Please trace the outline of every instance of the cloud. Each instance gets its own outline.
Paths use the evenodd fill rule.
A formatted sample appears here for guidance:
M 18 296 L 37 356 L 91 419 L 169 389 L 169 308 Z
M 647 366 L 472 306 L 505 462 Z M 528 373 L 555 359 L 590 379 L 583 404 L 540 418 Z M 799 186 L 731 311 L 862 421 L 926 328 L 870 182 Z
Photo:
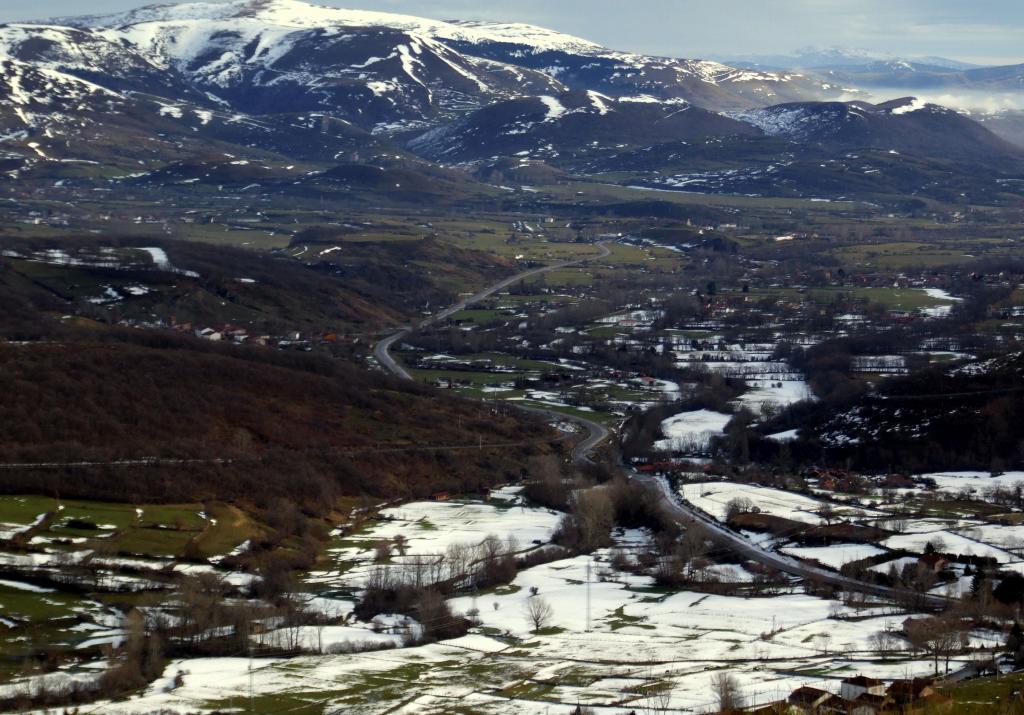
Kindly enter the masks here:
M 913 96 L 928 103 L 940 105 L 968 113 L 992 114 L 1012 110 L 1024 110 L 1024 93 L 1018 92 L 954 91 L 938 91 L 932 92 L 904 88 L 871 88 L 862 95 L 845 97 L 843 99 L 865 99 L 872 102 L 879 103 L 898 98 Z

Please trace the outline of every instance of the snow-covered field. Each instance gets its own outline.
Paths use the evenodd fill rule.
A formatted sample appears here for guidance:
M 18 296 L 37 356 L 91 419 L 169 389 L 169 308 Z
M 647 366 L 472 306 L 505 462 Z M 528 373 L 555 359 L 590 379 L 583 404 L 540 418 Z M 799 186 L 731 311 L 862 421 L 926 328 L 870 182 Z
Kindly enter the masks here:
M 284 712 L 301 707 L 357 713 L 446 713 L 462 707 L 489 713 L 545 713 L 571 709 L 578 703 L 612 713 L 651 710 L 653 702 L 641 694 L 652 686 L 670 688 L 669 711 L 710 712 L 716 703 L 711 676 L 725 668 L 736 676 L 749 705 L 778 700 L 803 684 L 838 692 L 839 681 L 853 672 L 888 679 L 928 674 L 932 663 L 907 651 L 879 661 L 870 640 L 879 631 L 896 629 L 905 616 L 874 606 L 860 613 L 838 601 L 804 594 L 796 584 L 773 596 L 729 595 L 657 589 L 651 578 L 616 570 L 612 557 L 618 551 L 633 557 L 649 547 L 651 536 L 646 530 L 615 530 L 615 546 L 588 556 L 573 556 L 521 571 L 509 585 L 449 599 L 454 612 L 476 614 L 479 625 L 463 638 L 403 649 L 398 627 L 404 616 L 378 616 L 376 625 L 347 618 L 344 624 L 300 629 L 297 640 L 329 654 L 253 661 L 242 658 L 200 658 L 176 661 L 140 695 L 121 702 L 100 704 L 97 713 L 190 713 L 244 706 L 250 681 L 264 710 Z M 491 501 L 417 502 L 384 509 L 379 518 L 352 534 L 338 536 L 329 553 L 334 562 L 306 579 L 310 607 L 338 617 L 351 613 L 357 591 L 373 564 L 377 545 L 401 535 L 403 555 L 393 548 L 388 568 L 413 558 L 438 556 L 455 544 L 477 544 L 490 535 L 523 551 L 547 545 L 561 513 L 522 504 L 516 487 L 493 491 Z M 821 500 L 754 485 L 713 482 L 683 485 L 682 496 L 720 519 L 730 498 L 745 497 L 766 512 L 808 523 L 818 523 Z M 843 544 L 825 548 L 788 548 L 788 553 L 835 567 L 885 551 L 870 545 Z M 551 605 L 550 627 L 535 634 L 524 609 L 534 597 Z M 907 540 L 959 535 L 920 519 L 920 532 L 892 538 Z M 753 576 L 740 565 L 718 565 L 709 568 L 732 582 L 748 583 Z M 379 648 L 364 652 L 331 652 L 369 645 Z M 973 638 L 979 643 L 992 636 L 979 632 Z M 272 643 L 274 631 L 258 637 Z M 179 672 L 183 685 L 173 686 Z
M 655 442 L 655 448 L 662 451 L 699 452 L 706 450 L 710 439 L 714 436 L 722 433 L 727 423 L 732 419 L 732 415 L 702 409 L 678 414 L 661 422 L 661 430 L 665 438 Z
M 747 379 L 748 390 L 735 402 L 740 405 L 747 407 L 756 414 L 761 414 L 765 406 L 773 406 L 777 410 L 803 400 L 814 399 L 808 384 L 802 380 L 760 379 Z
M 783 550 L 784 553 L 797 557 L 816 561 L 825 566 L 838 570 L 845 564 L 886 553 L 885 550 L 869 544 L 837 544 L 826 547 L 788 547 Z
M 940 553 L 947 553 L 990 557 L 1001 563 L 1007 563 L 1019 560 L 1013 554 L 985 543 L 973 540 L 947 530 L 938 530 L 933 532 L 897 535 L 884 540 L 881 544 L 891 549 L 904 549 L 918 553 L 923 553 L 928 543 L 932 543 Z
M 953 305 L 958 302 L 962 302 L 964 298 L 953 296 L 944 290 L 936 288 L 925 288 L 924 291 L 928 297 L 939 300 L 948 301 L 947 305 L 940 305 L 929 308 L 922 308 L 921 313 L 930 317 L 945 317 L 949 315 L 952 310 Z
M 317 590 L 333 587 L 358 587 L 374 567 L 375 547 L 380 541 L 393 541 L 397 537 L 404 537 L 403 554 L 396 548 L 392 548 L 391 565 L 400 566 L 418 557 L 440 557 L 453 545 L 477 545 L 489 536 L 495 536 L 507 546 L 512 538 L 516 551 L 528 550 L 549 542 L 562 514 L 549 509 L 522 506 L 518 494 L 520 487 L 507 487 L 493 492 L 489 502 L 446 501 L 442 502 L 416 502 L 381 510 L 380 519 L 354 535 L 343 538 L 327 550 L 334 563 L 334 568 L 312 572 L 306 581 Z
M 650 705 L 636 692 L 639 686 L 661 685 L 671 689 L 669 709 L 705 713 L 715 706 L 710 676 L 723 667 L 736 675 L 750 703 L 775 701 L 805 683 L 837 692 L 840 679 L 854 671 L 889 678 L 928 673 L 930 662 L 909 657 L 876 663 L 869 638 L 879 630 L 892 629 L 902 617 L 885 615 L 850 621 L 835 618 L 855 613 L 837 602 L 795 592 L 761 599 L 680 591 L 668 594 L 651 590 L 647 579 L 613 571 L 606 549 L 590 557 L 574 557 L 530 569 L 493 595 L 452 599 L 456 610 L 479 609 L 482 626 L 468 636 L 437 644 L 367 653 L 256 661 L 254 679 L 260 698 L 278 698 L 282 712 L 297 702 L 322 702 L 326 709 L 373 713 L 388 711 L 437 713 L 450 712 L 456 705 L 490 713 L 545 713 L 579 704 L 614 707 L 608 713 Z M 190 712 L 244 698 L 250 681 L 246 659 L 220 658 L 177 661 L 139 698 L 109 705 L 108 713 L 139 713 L 165 708 L 172 712 Z M 533 589 L 552 606 L 551 630 L 534 635 L 522 609 Z M 644 535 L 632 531 L 619 539 L 628 548 L 637 546 Z M 171 690 L 173 677 L 182 671 L 184 686 Z
M 974 496 L 982 496 L 986 489 L 997 487 L 1011 489 L 1018 484 L 1024 484 L 1024 472 L 1018 471 L 1006 472 L 993 477 L 990 473 L 978 471 L 950 471 L 924 474 L 920 476 L 932 478 L 935 482 L 938 489 L 947 492 L 957 493 L 964 489 L 973 491 Z
M 821 523 L 820 511 L 825 503 L 805 496 L 780 490 L 752 485 L 727 482 L 703 482 L 680 485 L 680 495 L 695 506 L 724 522 L 727 505 L 734 499 L 747 499 L 764 513 L 796 521 L 812 524 Z

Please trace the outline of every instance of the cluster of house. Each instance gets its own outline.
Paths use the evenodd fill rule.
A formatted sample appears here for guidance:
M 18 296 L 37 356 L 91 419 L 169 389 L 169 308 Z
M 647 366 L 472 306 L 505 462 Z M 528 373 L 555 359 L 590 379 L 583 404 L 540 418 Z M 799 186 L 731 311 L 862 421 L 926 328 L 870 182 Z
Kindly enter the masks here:
M 228 324 L 218 327 L 212 327 L 192 328 L 191 324 L 183 324 L 177 328 L 184 332 L 190 331 L 197 337 L 212 341 L 228 341 L 236 343 L 250 342 L 262 345 L 269 344 L 270 336 L 250 336 L 246 329 Z
M 859 474 L 845 469 L 811 466 L 803 469 L 799 474 L 804 478 L 815 482 L 819 488 L 851 494 L 864 494 L 869 488 L 894 489 L 935 488 L 934 480 L 915 478 L 905 474 L 891 473 L 873 476 Z
M 193 335 L 198 338 L 216 342 L 224 341 L 239 344 L 245 343 L 289 349 L 309 350 L 315 344 L 330 344 L 338 341 L 338 334 L 331 332 L 319 332 L 306 335 L 296 331 L 281 335 L 251 334 L 247 328 L 228 324 L 213 326 L 197 326 L 189 322 L 178 323 L 172 321 L 170 328 L 178 332 Z
M 952 708 L 953 699 L 938 692 L 936 680 L 931 678 L 919 678 L 894 681 L 890 684 L 862 675 L 842 680 L 839 695 L 818 688 L 803 686 L 794 690 L 786 700 L 762 706 L 748 712 L 763 715 L 886 715 L 893 713 L 935 712 Z

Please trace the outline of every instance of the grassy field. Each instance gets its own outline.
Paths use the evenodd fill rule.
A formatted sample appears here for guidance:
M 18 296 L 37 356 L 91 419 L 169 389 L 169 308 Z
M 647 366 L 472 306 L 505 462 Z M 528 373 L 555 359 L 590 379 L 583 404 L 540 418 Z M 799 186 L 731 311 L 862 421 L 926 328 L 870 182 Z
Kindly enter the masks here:
M 911 267 L 921 267 L 925 268 L 945 266 L 968 262 L 974 254 L 969 254 L 962 249 L 947 247 L 942 244 L 907 242 L 890 242 L 840 248 L 832 251 L 832 255 L 845 263 L 861 266 L 872 266 L 881 268 L 898 270 Z
M 1014 696 L 1010 693 L 1024 691 L 1024 674 L 1017 673 L 997 678 L 984 678 L 971 680 L 943 690 L 943 694 L 954 698 L 955 702 L 949 712 L 966 715 L 1015 715 L 1024 713 L 1024 701 L 1019 694 Z
M 35 522 L 37 518 L 56 509 L 57 502 L 54 498 L 29 495 L 22 496 L 8 496 L 0 497 L 0 523 L 16 525 L 29 525 Z
M 871 206 L 856 202 L 824 202 L 807 199 L 771 198 L 669 191 L 586 182 L 574 182 L 567 185 L 543 186 L 544 192 L 562 198 L 571 198 L 586 203 L 602 203 L 613 201 L 662 200 L 684 205 L 715 206 L 766 209 L 800 209 L 817 211 L 824 213 L 839 210 L 856 213 L 871 213 Z M 582 196 L 576 196 L 577 192 L 582 192 Z
M 463 310 L 451 316 L 450 320 L 463 323 L 470 323 L 483 326 L 495 323 L 502 323 L 513 319 L 513 316 L 508 315 L 507 311 L 501 310 L 482 308 L 473 308 Z
M 880 304 L 887 309 L 910 311 L 949 305 L 950 301 L 928 296 L 923 289 L 909 289 L 873 287 L 824 287 L 804 290 L 789 288 L 773 288 L 751 289 L 749 294 L 752 298 L 767 297 L 795 302 L 812 302 L 822 304 L 829 304 L 841 299 L 870 302 Z
M 210 506 L 210 513 L 203 515 L 204 506 L 200 504 L 160 505 L 140 505 L 72 500 L 58 501 L 52 498 L 33 496 L 1 496 L 0 501 L 0 523 L 29 526 L 44 514 L 54 514 L 53 518 L 33 529 L 30 534 L 48 541 L 71 539 L 84 540 L 87 547 L 102 546 L 105 551 L 119 551 L 153 557 L 184 557 L 189 542 L 196 540 L 197 555 L 213 556 L 229 552 L 242 542 L 258 534 L 260 528 L 246 513 L 231 505 L 215 504 Z

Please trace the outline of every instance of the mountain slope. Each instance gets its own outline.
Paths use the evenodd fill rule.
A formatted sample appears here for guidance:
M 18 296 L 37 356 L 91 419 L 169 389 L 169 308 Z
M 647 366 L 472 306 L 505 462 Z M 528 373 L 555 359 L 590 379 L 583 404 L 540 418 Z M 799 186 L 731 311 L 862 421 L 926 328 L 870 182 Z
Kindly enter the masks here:
M 425 157 L 445 161 L 466 161 L 502 156 L 567 160 L 602 154 L 627 146 L 648 146 L 658 141 L 671 140 L 702 142 L 713 136 L 761 134 L 759 130 L 749 125 L 680 101 L 657 101 L 650 98 L 623 98 L 616 100 L 592 91 L 577 91 L 554 96 L 530 97 L 492 105 L 469 115 L 450 125 L 427 132 L 411 141 L 409 147 Z
M 907 98 L 879 105 L 863 103 L 796 103 L 729 114 L 763 131 L 763 136 L 734 135 L 705 145 L 676 142 L 606 154 L 583 168 L 587 173 L 634 172 L 626 181 L 655 188 L 767 195 L 844 198 L 859 197 L 875 201 L 888 201 L 887 197 L 926 196 L 946 201 L 1019 202 L 1019 176 L 1024 167 L 1024 152 L 969 118 L 953 111 Z
M 817 144 L 834 150 L 870 148 L 1003 163 L 1008 158 L 1022 156 L 1020 151 L 971 119 L 952 110 L 909 97 L 877 105 L 861 102 L 797 103 L 735 113 L 730 116 L 756 125 L 770 135 L 783 137 L 792 141 Z
M 528 24 L 480 22 L 443 22 L 404 15 L 320 7 L 293 0 L 235 0 L 227 3 L 191 3 L 169 6 L 154 6 L 120 14 L 67 19 L 62 22 L 82 27 L 105 27 L 168 62 L 189 63 L 188 71 L 223 81 L 277 61 L 282 53 L 302 35 L 323 38 L 363 37 L 363 44 L 382 43 L 371 58 L 390 58 L 403 43 L 407 48 L 397 59 L 405 58 L 402 75 L 416 74 L 419 53 L 408 43 L 415 42 L 471 81 L 487 84 L 492 95 L 516 88 L 508 80 L 522 84 L 520 94 L 536 93 L 538 84 L 555 80 L 575 89 L 591 89 L 615 96 L 651 93 L 664 98 L 678 97 L 712 108 L 740 108 L 819 97 L 833 89 L 819 81 L 796 73 L 777 73 L 740 70 L 716 62 L 662 58 L 613 51 L 583 39 Z M 358 58 L 369 81 L 382 81 L 369 57 Z M 406 36 L 401 42 L 373 36 L 372 29 L 383 29 Z M 207 66 L 192 61 L 207 54 Z M 431 84 L 425 76 L 420 84 Z
M 1000 464 L 1020 465 L 1022 441 L 1018 426 L 1024 415 L 1024 402 L 1020 398 L 1024 385 L 1024 354 L 1013 353 L 999 358 L 972 362 L 950 369 L 935 368 L 913 376 L 890 379 L 882 384 L 878 392 L 854 399 L 840 405 L 815 409 L 807 417 L 800 433 L 801 441 L 795 448 L 813 454 L 822 449 L 831 461 L 849 459 L 857 468 L 892 469 L 893 465 L 908 471 L 936 469 L 988 469 Z
M 0 387 L 6 396 L 0 408 L 0 461 L 21 463 L 94 462 L 97 467 L 10 469 L 1 489 L 5 493 L 33 493 L 134 502 L 191 502 L 214 498 L 264 506 L 280 497 L 314 513 L 328 512 L 341 496 L 422 497 L 441 489 L 471 491 L 515 478 L 521 467 L 519 453 L 526 445 L 542 453 L 552 452 L 554 437 L 546 426 L 515 414 L 488 413 L 485 420 L 469 403 L 416 385 L 400 383 L 341 361 L 291 353 L 240 348 L 191 339 L 132 331 L 20 346 L 0 345 Z M 482 444 L 481 450 L 442 449 L 467 443 Z M 68 394 L 75 395 L 75 409 L 68 409 Z M 102 464 L 112 461 L 122 462 L 116 469 Z
M 742 69 L 707 60 L 654 57 L 593 47 L 581 49 L 534 47 L 511 40 L 502 42 L 486 41 L 473 43 L 453 39 L 451 45 L 463 52 L 546 72 L 573 89 L 597 91 L 615 97 L 647 94 L 663 99 L 680 98 L 711 109 L 720 110 L 762 106 L 787 101 L 814 99 L 838 95 L 841 89 L 798 72 L 776 72 Z

